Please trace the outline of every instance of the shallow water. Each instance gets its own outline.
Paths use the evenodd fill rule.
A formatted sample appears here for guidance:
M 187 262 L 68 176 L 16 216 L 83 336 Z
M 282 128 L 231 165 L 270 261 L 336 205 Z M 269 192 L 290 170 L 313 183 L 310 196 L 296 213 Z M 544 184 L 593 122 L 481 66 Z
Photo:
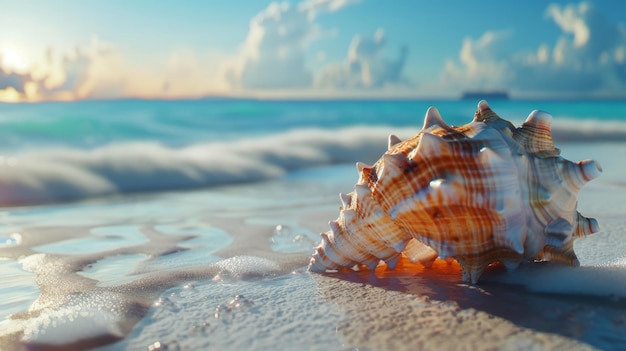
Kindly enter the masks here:
M 280 275 L 305 266 L 310 252 L 326 220 L 320 222 L 316 229 L 303 226 L 298 217 L 314 217 L 324 210 L 327 219 L 336 207 L 330 200 L 339 191 L 334 183 L 316 182 L 317 187 L 292 195 L 292 185 L 310 185 L 309 175 L 294 172 L 283 180 L 246 186 L 228 187 L 198 192 L 183 192 L 133 197 L 122 197 L 61 205 L 9 209 L 4 212 L 4 228 L 9 234 L 0 252 L 5 258 L 0 263 L 9 285 L 0 289 L 2 304 L 0 343 L 2 349 L 19 348 L 18 338 L 30 345 L 69 343 L 74 347 L 90 346 L 122 337 L 130 331 L 165 290 L 191 281 L 252 280 Z M 329 174 L 347 172 L 347 168 L 329 169 Z M 92 342 L 72 344 L 81 338 L 91 338 Z
M 626 345 L 626 248 L 622 239 L 626 231 L 624 165 L 613 160 L 615 152 L 626 151 L 624 145 L 603 144 L 584 145 L 560 144 L 568 158 L 577 159 L 593 156 L 603 165 L 604 175 L 585 187 L 579 198 L 579 211 L 600 221 L 601 232 L 575 243 L 582 267 L 576 269 L 553 264 L 526 265 L 511 274 L 493 268 L 476 287 L 460 283 L 459 271 L 445 263 L 431 270 L 378 271 L 330 275 L 311 274 L 305 270 L 313 247 L 319 240 L 319 232 L 327 230 L 327 221 L 336 218 L 339 204 L 337 193 L 350 191 L 357 176 L 353 165 L 341 165 L 293 171 L 276 180 L 201 190 L 114 197 L 66 204 L 5 209 L 2 213 L 2 241 L 0 267 L 5 279 L 0 287 L 0 350 L 102 347 L 106 350 L 165 349 L 290 349 L 297 348 L 317 350 L 453 348 L 462 344 L 471 349 L 623 349 Z

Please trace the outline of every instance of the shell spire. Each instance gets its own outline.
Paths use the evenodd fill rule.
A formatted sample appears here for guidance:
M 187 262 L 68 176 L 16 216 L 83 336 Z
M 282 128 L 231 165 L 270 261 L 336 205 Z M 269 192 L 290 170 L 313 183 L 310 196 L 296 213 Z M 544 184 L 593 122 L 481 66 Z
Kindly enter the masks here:
M 474 121 L 485 121 L 492 118 L 499 118 L 499 116 L 494 112 L 492 110 L 488 104 L 486 100 L 482 100 L 478 103 L 477 108 L 477 110 L 474 116 Z
M 598 222 L 577 212 L 577 194 L 584 184 L 599 176 L 602 170 L 597 162 L 590 160 L 572 162 L 561 157 L 560 152 L 554 145 L 551 132 L 552 116 L 545 112 L 534 110 L 519 129 L 497 115 L 484 100 L 479 102 L 472 122 L 462 126 L 447 126 L 436 107 L 428 108 L 421 131 L 413 137 L 403 141 L 392 135 L 388 138 L 388 149 L 373 166 L 357 163 L 359 178 L 352 192 L 340 195 L 341 205 L 338 218 L 330 223 L 330 230 L 321 234 L 322 239 L 311 259 L 309 270 L 317 272 L 350 269 L 375 268 L 382 262 L 394 270 L 402 255 L 429 268 L 437 257 L 457 259 L 462 268 L 462 280 L 473 284 L 478 282 L 484 270 L 494 262 L 501 262 L 509 269 L 513 269 L 523 262 L 538 259 L 559 261 L 575 266 L 579 264 L 574 249 L 574 239 L 599 231 Z
M 515 128 L 510 122 L 503 119 L 497 114 L 493 111 L 489 105 L 486 100 L 482 100 L 478 103 L 476 113 L 475 111 L 473 122 L 483 122 L 489 125 L 493 130 L 497 130 L 508 135 L 511 135 L 515 129 Z

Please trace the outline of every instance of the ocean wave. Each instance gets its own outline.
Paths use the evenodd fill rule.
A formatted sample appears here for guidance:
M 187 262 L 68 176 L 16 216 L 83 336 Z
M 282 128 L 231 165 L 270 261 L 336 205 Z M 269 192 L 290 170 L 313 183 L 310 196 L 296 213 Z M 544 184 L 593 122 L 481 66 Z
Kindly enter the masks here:
M 174 189 L 185 189 L 266 180 L 279 177 L 292 170 L 339 163 L 376 160 L 386 147 L 386 137 L 392 130 L 386 127 L 354 127 L 339 130 L 301 129 L 270 136 L 221 142 L 197 144 L 181 148 L 174 148 L 151 142 L 112 144 L 92 150 L 64 149 L 34 150 L 10 157 L 4 157 L 0 171 L 0 206 L 28 205 L 114 194 Z
M 373 163 L 386 148 L 387 135 L 394 132 L 404 139 L 417 132 L 418 128 L 378 127 L 359 126 L 333 130 L 317 129 L 299 129 L 262 137 L 196 144 L 181 148 L 171 147 L 152 142 L 117 143 L 90 150 L 61 148 L 45 150 L 32 150 L 10 157 L 0 157 L 0 206 L 28 205 L 123 193 L 196 188 L 257 181 L 277 178 L 293 170 L 325 165 L 360 161 Z M 555 123 L 554 131 L 555 141 L 626 141 L 626 124 L 586 121 L 566 121 Z
M 552 130 L 554 140 L 557 142 L 626 142 L 626 123 L 621 121 L 613 120 L 609 120 L 579 119 L 555 118 Z

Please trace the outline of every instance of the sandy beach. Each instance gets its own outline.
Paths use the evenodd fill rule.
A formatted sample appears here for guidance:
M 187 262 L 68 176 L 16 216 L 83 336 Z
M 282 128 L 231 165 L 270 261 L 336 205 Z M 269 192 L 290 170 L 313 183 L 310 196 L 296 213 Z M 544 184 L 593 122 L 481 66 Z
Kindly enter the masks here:
M 605 168 L 602 177 L 588 185 L 579 196 L 579 210 L 601 222 L 601 232 L 576 242 L 575 248 L 582 264 L 578 269 L 551 263 L 529 263 L 510 273 L 494 265 L 475 286 L 461 283 L 459 265 L 440 260 L 430 269 L 406 262 L 392 272 L 382 265 L 373 272 L 350 272 L 322 275 L 306 271 L 312 249 L 330 219 L 337 217 L 338 192 L 351 190 L 356 172 L 350 164 L 297 171 L 275 181 L 189 192 L 175 192 L 119 197 L 57 205 L 18 208 L 5 214 L 5 223 L 19 233 L 19 244 L 7 242 L 0 250 L 2 268 L 10 271 L 11 289 L 1 289 L 6 319 L 1 322 L 0 345 L 3 350 L 82 348 L 101 346 L 106 350 L 161 349 L 309 349 L 313 350 L 494 349 L 518 350 L 531 349 L 620 349 L 626 345 L 626 275 L 623 236 L 626 225 L 621 202 L 626 194 L 624 183 L 625 167 L 612 156 L 626 151 L 623 144 L 560 144 L 568 158 L 580 159 L 592 154 Z

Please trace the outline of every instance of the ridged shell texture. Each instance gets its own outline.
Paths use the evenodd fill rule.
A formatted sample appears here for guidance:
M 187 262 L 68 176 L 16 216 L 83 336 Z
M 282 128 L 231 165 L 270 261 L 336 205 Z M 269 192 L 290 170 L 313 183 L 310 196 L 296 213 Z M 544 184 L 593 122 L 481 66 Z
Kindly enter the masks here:
M 438 257 L 456 259 L 462 267 L 462 279 L 466 282 L 476 283 L 487 266 L 497 260 L 509 268 L 515 268 L 523 260 L 535 259 L 556 260 L 572 265 L 579 264 L 573 249 L 573 239 L 597 232 L 598 224 L 595 219 L 582 216 L 577 210 L 577 194 L 583 185 L 601 173 L 599 164 L 591 160 L 572 162 L 561 157 L 552 140 L 551 130 L 552 116 L 537 109 L 531 113 L 521 127 L 516 128 L 493 112 L 486 101 L 481 101 L 471 123 L 457 127 L 446 125 L 435 107 L 428 109 L 422 130 L 412 138 L 402 141 L 391 134 L 387 151 L 372 167 L 357 162 L 359 179 L 352 193 L 340 195 L 342 205 L 337 219 L 330 222 L 330 231 L 321 234 L 322 240 L 312 257 L 309 267 L 310 271 L 321 272 L 363 265 L 373 269 L 383 260 L 392 270 L 402 255 L 428 266 Z

